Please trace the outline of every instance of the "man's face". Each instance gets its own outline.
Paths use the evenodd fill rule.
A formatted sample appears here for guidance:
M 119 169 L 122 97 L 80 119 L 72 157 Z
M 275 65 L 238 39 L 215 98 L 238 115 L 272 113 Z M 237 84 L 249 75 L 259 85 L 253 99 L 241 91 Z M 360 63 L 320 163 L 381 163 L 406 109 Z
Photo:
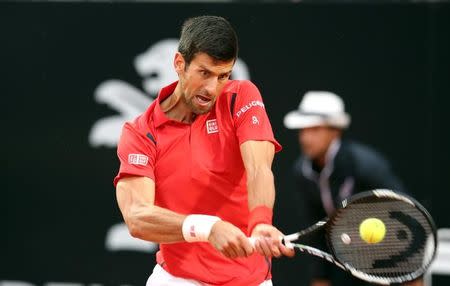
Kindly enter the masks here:
M 235 61 L 233 60 L 226 62 L 218 61 L 204 53 L 200 53 L 195 56 L 188 66 L 181 54 L 177 53 L 174 60 L 175 68 L 179 77 L 179 83 L 181 88 L 182 96 L 181 98 L 188 107 L 196 114 L 204 114 L 210 111 L 214 104 L 217 98 L 221 93 L 230 76 Z
M 329 146 L 333 140 L 339 136 L 339 132 L 337 129 L 331 128 L 327 126 L 317 126 L 301 129 L 299 132 L 299 142 L 303 153 L 308 157 L 313 160 L 322 158 L 325 156 Z

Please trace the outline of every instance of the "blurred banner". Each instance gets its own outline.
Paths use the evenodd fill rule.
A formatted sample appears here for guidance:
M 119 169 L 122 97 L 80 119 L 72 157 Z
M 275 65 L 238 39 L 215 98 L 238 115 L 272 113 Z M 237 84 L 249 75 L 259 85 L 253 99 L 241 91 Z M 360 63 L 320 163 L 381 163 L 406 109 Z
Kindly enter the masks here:
M 290 178 L 291 163 L 298 154 L 297 134 L 282 127 L 283 115 L 297 107 L 301 97 L 307 90 L 329 90 L 343 97 L 354 120 L 347 135 L 373 146 L 387 156 L 411 193 L 428 208 L 440 228 L 450 227 L 449 207 L 450 191 L 448 159 L 450 146 L 448 122 L 450 63 L 450 5 L 438 4 L 397 5 L 393 4 L 298 5 L 292 4 L 199 4 L 106 3 L 0 3 L 2 123 L 4 130 L 1 142 L 2 158 L 2 177 L 6 187 L 2 197 L 3 226 L 1 231 L 0 286 L 20 286 L 143 285 L 154 266 L 157 245 L 130 238 L 116 204 L 112 181 L 119 167 L 115 149 L 122 124 L 143 111 L 154 99 L 160 87 L 177 79 L 172 64 L 178 41 L 180 25 L 186 17 L 205 14 L 221 15 L 229 19 L 236 29 L 240 39 L 240 53 L 232 78 L 252 79 L 260 88 L 277 137 L 284 148 L 274 163 L 279 200 L 276 207 L 276 223 L 286 233 L 294 231 L 295 221 L 289 221 L 289 213 L 283 213 L 283 193 L 294 187 Z M 300 254 L 298 258 L 274 260 L 274 285 L 306 285 L 307 274 L 302 272 L 302 258 Z M 449 276 L 434 275 L 433 285 L 449 285 Z

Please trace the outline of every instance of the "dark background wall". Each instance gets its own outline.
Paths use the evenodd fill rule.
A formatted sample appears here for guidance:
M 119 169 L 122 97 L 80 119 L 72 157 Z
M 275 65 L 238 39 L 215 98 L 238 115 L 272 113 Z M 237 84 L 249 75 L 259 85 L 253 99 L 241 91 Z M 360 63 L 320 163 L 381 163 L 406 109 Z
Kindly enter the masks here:
M 16 3 L 0 3 L 1 59 L 1 84 L 3 136 L 1 141 L 2 159 L 1 173 L 5 187 L 2 198 L 2 221 L 0 263 L 0 284 L 9 285 L 7 281 L 21 281 L 35 285 L 47 285 L 52 282 L 81 284 L 128 285 L 143 285 L 154 264 L 153 254 L 132 250 L 110 251 L 105 246 L 106 235 L 111 226 L 122 222 L 116 203 L 112 181 L 118 167 L 114 146 L 94 145 L 88 140 L 94 126 L 99 120 L 119 114 L 113 104 L 101 104 L 93 97 L 101 84 L 110 79 L 120 80 L 144 95 L 143 78 L 133 65 L 137 56 L 159 41 L 178 37 L 179 26 L 186 17 L 204 14 L 223 15 L 232 22 L 240 37 L 240 57 L 248 67 L 250 77 L 261 89 L 276 135 L 285 150 L 277 156 L 274 167 L 278 192 L 294 191 L 289 175 L 291 165 L 298 152 L 296 133 L 283 128 L 282 121 L 285 113 L 296 108 L 304 92 L 317 89 L 333 91 L 343 97 L 354 120 L 346 135 L 373 146 L 387 156 L 410 192 L 430 210 L 439 228 L 450 227 L 450 218 L 447 212 L 450 198 L 449 167 L 449 133 L 450 57 L 450 5 L 444 4 L 234 4 Z M 276 260 L 274 267 L 274 281 L 279 285 L 306 285 L 300 258 Z M 289 217 L 277 203 L 277 224 L 282 225 Z M 449 285 L 443 277 L 434 277 L 435 285 Z M 147 91 L 147 101 L 154 96 Z M 288 233 L 296 229 L 282 229 Z M 155 59 L 153 64 L 164 61 Z

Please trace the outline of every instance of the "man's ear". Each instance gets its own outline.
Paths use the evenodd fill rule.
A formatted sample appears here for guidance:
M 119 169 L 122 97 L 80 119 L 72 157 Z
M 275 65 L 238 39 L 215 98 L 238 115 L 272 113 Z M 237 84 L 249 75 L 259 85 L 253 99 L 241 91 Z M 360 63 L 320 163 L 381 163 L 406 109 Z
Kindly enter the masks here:
M 174 60 L 174 67 L 177 74 L 180 74 L 180 72 L 184 71 L 185 67 L 185 61 L 181 53 L 177 52 L 175 55 Z

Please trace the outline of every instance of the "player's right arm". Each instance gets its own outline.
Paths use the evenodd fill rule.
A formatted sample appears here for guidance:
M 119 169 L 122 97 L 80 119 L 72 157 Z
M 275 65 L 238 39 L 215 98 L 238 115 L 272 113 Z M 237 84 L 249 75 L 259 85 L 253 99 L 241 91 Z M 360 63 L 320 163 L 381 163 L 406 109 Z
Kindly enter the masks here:
M 135 121 L 124 124 L 118 145 L 117 154 L 120 161 L 120 167 L 119 172 L 114 181 L 116 188 L 116 198 L 124 220 L 128 227 L 130 234 L 134 237 L 145 240 L 160 243 L 168 243 L 184 241 L 182 233 L 182 226 L 185 216 L 155 205 L 155 190 L 154 171 L 156 152 L 156 143 L 153 136 L 149 133 L 143 132 L 141 126 L 143 121 L 148 122 L 143 118 L 139 117 Z
M 168 243 L 184 241 L 182 230 L 182 225 L 186 216 L 179 214 L 164 208 L 159 207 L 154 205 L 155 189 L 155 184 L 153 180 L 147 177 L 133 176 L 129 177 L 125 177 L 119 180 L 116 187 L 116 195 L 119 207 L 123 216 L 124 220 L 128 227 L 130 234 L 134 237 L 145 240 L 160 243 Z
M 116 195 L 119 207 L 123 216 L 124 220 L 128 227 L 130 234 L 134 237 L 145 240 L 160 243 L 165 243 L 184 242 L 185 240 L 182 231 L 182 225 L 187 216 L 154 205 L 155 189 L 155 184 L 153 180 L 147 177 L 133 176 L 129 177 L 125 177 L 119 180 L 116 187 Z M 219 221 L 214 224 L 208 240 L 214 247 L 227 257 L 231 258 L 248 256 L 253 252 L 253 248 L 245 235 L 240 229 L 225 221 Z
M 151 134 L 140 131 L 139 126 L 140 122 L 138 118 L 134 123 L 125 123 L 119 143 L 117 153 L 121 164 L 118 174 L 114 180 L 116 187 L 116 195 L 119 207 L 131 235 L 136 238 L 159 243 L 168 243 L 192 241 L 208 241 L 219 251 L 227 257 L 240 257 L 249 255 L 254 251 L 245 234 L 237 227 L 225 221 L 212 221 L 207 219 L 206 223 L 201 219 L 187 220 L 189 214 L 181 214 L 155 205 L 155 177 L 154 170 L 156 161 L 156 142 Z M 195 233 L 200 235 L 192 237 L 189 230 L 192 223 L 198 223 L 197 229 L 203 231 Z M 186 234 L 183 234 L 183 224 L 186 224 L 185 229 Z

